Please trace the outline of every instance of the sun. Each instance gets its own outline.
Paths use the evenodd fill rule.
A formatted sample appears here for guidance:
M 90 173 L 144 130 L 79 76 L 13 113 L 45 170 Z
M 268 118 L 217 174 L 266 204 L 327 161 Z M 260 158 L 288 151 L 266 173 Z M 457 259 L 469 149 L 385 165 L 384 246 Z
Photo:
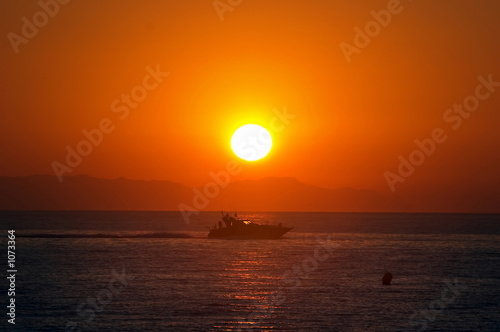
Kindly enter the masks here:
M 272 138 L 268 130 L 261 126 L 256 124 L 247 124 L 237 129 L 232 136 L 231 141 L 231 148 L 238 157 L 247 161 L 255 161 L 263 158 L 270 152 L 272 145 Z

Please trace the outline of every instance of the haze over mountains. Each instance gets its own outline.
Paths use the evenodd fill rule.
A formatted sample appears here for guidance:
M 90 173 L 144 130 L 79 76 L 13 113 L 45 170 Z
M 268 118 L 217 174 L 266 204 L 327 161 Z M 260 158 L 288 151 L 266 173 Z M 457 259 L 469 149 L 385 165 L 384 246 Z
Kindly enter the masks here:
M 82 176 L 65 177 L 61 184 L 55 176 L 45 175 L 20 177 L 0 177 L 0 209 L 6 210 L 179 210 L 180 203 L 186 209 L 208 210 L 235 209 L 242 211 L 309 211 L 342 212 L 471 212 L 500 213 L 500 192 L 494 188 L 487 192 L 461 191 L 456 189 L 454 197 L 442 197 L 439 191 L 426 192 L 419 194 L 401 193 L 385 196 L 373 190 L 361 190 L 349 188 L 327 189 L 302 183 L 292 178 L 266 178 L 259 180 L 248 180 L 232 182 L 224 188 L 212 186 L 207 195 L 204 188 L 194 188 L 168 181 L 148 181 L 120 178 L 111 180 Z

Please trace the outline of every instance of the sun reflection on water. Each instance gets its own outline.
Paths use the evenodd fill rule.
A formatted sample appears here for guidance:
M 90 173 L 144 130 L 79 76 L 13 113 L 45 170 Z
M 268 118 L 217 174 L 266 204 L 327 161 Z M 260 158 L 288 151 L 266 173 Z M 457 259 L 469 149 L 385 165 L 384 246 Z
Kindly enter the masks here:
M 268 250 L 264 251 L 255 249 L 256 250 L 242 250 L 234 253 L 234 258 L 229 259 L 226 263 L 224 269 L 220 272 L 219 277 L 227 282 L 224 286 L 223 297 L 239 305 L 234 308 L 233 316 L 214 327 L 216 330 L 225 331 L 229 331 L 251 329 L 262 329 L 266 330 L 275 328 L 276 323 L 268 323 L 275 318 L 277 312 L 282 311 L 280 305 L 275 304 L 275 298 L 277 294 L 281 279 L 280 270 L 276 261 L 276 250 Z

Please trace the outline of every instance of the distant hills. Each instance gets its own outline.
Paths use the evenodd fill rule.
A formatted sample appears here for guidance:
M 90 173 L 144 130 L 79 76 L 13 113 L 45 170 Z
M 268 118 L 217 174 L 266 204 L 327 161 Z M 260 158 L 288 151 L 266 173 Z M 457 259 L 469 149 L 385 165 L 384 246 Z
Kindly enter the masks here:
M 185 209 L 192 208 L 202 210 L 236 209 L 242 211 L 321 211 L 344 212 L 500 212 L 498 192 L 485 194 L 473 199 L 467 199 L 460 195 L 455 198 L 456 202 L 448 197 L 444 199 L 435 196 L 437 194 L 401 197 L 397 195 L 385 196 L 373 190 L 361 190 L 349 188 L 327 189 L 302 183 L 292 178 L 267 178 L 256 180 L 235 181 L 224 187 L 194 188 L 168 181 L 148 181 L 120 178 L 111 180 L 95 178 L 88 176 L 77 176 L 65 177 L 61 184 L 55 176 L 45 175 L 36 175 L 23 177 L 0 177 L 0 210 L 178 210 L 180 205 Z

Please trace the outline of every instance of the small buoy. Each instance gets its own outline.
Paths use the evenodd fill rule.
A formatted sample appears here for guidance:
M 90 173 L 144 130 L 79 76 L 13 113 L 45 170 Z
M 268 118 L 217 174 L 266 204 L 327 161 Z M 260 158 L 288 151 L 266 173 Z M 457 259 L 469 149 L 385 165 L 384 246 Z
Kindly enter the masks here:
M 382 284 L 385 285 L 390 285 L 391 281 L 393 277 L 391 273 L 387 272 L 386 272 L 383 277 L 382 280 Z

